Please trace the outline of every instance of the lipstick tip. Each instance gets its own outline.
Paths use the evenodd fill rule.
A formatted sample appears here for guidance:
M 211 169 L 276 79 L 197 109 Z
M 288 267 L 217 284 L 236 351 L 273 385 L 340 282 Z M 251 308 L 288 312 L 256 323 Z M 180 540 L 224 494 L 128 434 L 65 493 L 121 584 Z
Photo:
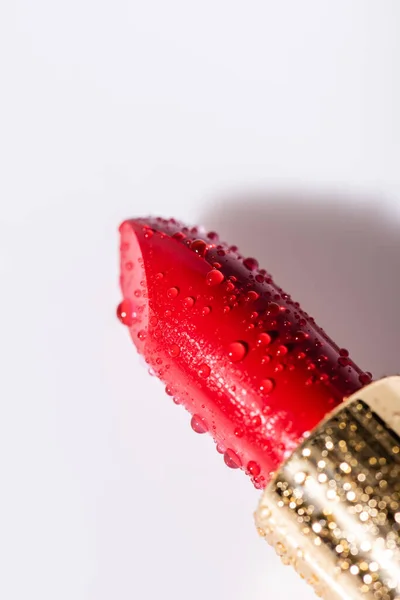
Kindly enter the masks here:
M 123 298 L 116 315 L 128 328 L 135 344 L 154 373 L 165 383 L 167 392 L 179 404 L 183 404 L 192 415 L 191 426 L 196 433 L 211 433 L 228 467 L 244 469 L 257 488 L 264 487 L 270 476 L 314 426 L 348 395 L 369 381 L 369 374 L 362 373 L 338 348 L 288 294 L 275 284 L 266 270 L 260 269 L 256 258 L 242 258 L 236 247 L 222 243 L 215 232 L 204 233 L 197 227 L 187 227 L 173 219 L 148 218 L 127 220 L 120 225 L 121 273 L 120 279 Z

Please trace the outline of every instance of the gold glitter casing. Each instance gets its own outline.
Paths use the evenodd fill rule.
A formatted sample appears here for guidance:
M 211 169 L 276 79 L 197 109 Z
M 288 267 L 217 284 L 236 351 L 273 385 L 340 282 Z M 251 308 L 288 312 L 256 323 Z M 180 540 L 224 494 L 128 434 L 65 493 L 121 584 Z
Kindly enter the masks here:
M 264 492 L 255 517 L 259 533 L 274 547 L 284 564 L 292 565 L 314 588 L 318 596 L 328 600 L 400 600 L 400 377 L 391 377 L 373 383 L 350 397 L 311 433 L 281 468 Z

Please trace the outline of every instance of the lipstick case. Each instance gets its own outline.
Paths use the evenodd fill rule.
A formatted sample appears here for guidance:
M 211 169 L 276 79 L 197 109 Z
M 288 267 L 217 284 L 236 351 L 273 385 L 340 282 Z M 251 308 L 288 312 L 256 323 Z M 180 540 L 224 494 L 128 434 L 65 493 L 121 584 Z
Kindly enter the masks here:
M 311 433 L 276 473 L 264 492 L 255 517 L 259 534 L 273 546 L 284 564 L 293 566 L 303 579 L 312 585 L 318 596 L 327 600 L 400 600 L 400 376 L 380 380 L 355 393 L 329 415 Z

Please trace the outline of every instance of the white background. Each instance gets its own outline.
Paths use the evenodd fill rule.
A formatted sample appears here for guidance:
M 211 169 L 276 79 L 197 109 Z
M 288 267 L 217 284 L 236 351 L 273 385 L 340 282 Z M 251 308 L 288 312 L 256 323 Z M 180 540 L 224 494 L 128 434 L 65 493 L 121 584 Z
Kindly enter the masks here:
M 227 470 L 209 439 L 192 434 L 187 413 L 172 404 L 159 383 L 147 375 L 114 312 L 120 297 L 117 282 L 117 226 L 124 217 L 153 213 L 205 224 L 259 259 L 341 345 L 349 347 L 355 360 L 376 376 L 399 370 L 400 164 L 400 3 L 396 0 L 356 1 L 120 0 L 2 0 L 0 7 L 0 274 L 1 278 L 0 553 L 0 596 L 2 600 L 201 600 L 312 599 L 311 591 L 256 535 L 251 517 L 259 496 L 242 473 Z

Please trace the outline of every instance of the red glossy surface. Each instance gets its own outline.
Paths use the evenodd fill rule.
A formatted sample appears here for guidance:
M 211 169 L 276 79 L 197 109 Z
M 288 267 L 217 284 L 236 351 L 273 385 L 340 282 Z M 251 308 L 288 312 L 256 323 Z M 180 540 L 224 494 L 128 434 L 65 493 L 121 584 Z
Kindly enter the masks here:
M 195 228 L 189 229 L 173 220 L 154 219 L 125 221 L 121 226 L 121 284 L 123 303 L 118 310 L 119 319 L 129 328 L 133 340 L 149 365 L 166 384 L 166 392 L 193 415 L 192 426 L 195 431 L 208 431 L 216 442 L 226 464 L 233 468 L 242 467 L 259 487 L 263 487 L 271 474 L 320 420 L 347 396 L 369 381 L 370 377 L 355 366 L 345 350 L 341 350 L 290 297 L 274 283 L 266 271 L 260 269 L 255 259 L 241 257 L 236 247 L 220 243 L 215 233 L 203 235 Z

